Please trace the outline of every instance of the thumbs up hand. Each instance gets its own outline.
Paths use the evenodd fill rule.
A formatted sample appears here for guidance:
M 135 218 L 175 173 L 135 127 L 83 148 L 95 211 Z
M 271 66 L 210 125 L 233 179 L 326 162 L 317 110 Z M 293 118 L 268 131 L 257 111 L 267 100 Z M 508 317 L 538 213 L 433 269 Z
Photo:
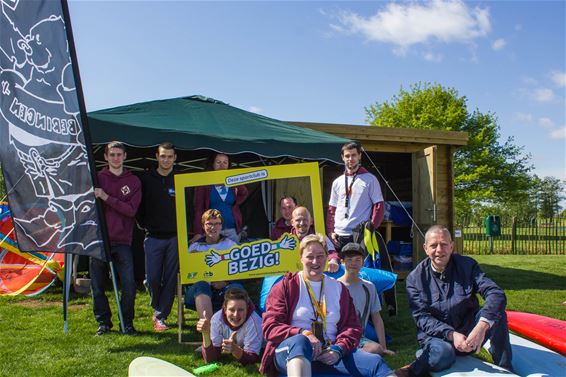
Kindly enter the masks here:
M 228 339 L 224 339 L 222 343 L 222 352 L 227 354 L 232 353 L 237 353 L 242 349 L 238 346 L 237 341 L 237 332 L 233 332 Z
M 196 327 L 197 331 L 198 331 L 204 334 L 210 334 L 210 328 L 211 324 L 209 319 L 208 318 L 206 311 L 203 311 L 203 316 L 205 317 L 198 320 Z

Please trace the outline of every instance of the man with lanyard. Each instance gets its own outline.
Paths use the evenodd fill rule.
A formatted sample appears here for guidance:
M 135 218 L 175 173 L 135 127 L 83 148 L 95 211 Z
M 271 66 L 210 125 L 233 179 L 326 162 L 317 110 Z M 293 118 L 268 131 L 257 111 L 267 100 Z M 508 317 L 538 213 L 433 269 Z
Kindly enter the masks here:
M 170 313 L 175 296 L 178 269 L 179 270 L 176 220 L 175 191 L 173 166 L 177 156 L 172 143 L 166 142 L 159 145 L 156 152 L 157 168 L 153 168 L 141 176 L 143 199 L 138 214 L 138 220 L 140 224 L 146 231 L 146 236 L 144 243 L 147 283 L 151 298 L 151 305 L 153 309 L 153 319 L 154 331 L 159 332 L 166 331 L 168 327 L 165 321 Z
M 328 207 L 326 228 L 328 233 L 338 249 L 348 243 L 353 241 L 352 231 L 356 226 L 370 220 L 376 230 L 383 220 L 384 210 L 384 204 L 381 189 L 377 178 L 361 166 L 361 145 L 355 142 L 351 142 L 344 145 L 341 150 L 341 157 L 345 164 L 345 173 L 334 180 Z

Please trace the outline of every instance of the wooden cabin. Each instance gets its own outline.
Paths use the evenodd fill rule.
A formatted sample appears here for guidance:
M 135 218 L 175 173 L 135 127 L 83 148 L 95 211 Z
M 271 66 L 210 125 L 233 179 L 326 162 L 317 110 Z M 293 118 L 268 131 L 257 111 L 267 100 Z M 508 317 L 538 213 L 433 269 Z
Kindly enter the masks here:
M 423 130 L 404 128 L 384 128 L 368 126 L 298 122 L 288 122 L 294 125 L 325 132 L 360 142 L 367 154 L 362 157 L 362 164 L 379 178 L 385 202 L 395 202 L 410 203 L 412 208 L 412 216 L 416 225 L 407 224 L 399 225 L 391 220 L 385 220 L 380 228 L 387 242 L 392 240 L 401 242 L 406 246 L 411 242 L 413 265 L 425 256 L 422 246 L 424 240 L 423 233 L 433 224 L 444 224 L 454 235 L 454 180 L 453 161 L 455 149 L 467 144 L 468 136 L 466 132 Z M 328 204 L 329 188 L 333 180 L 342 173 L 343 166 L 324 165 L 322 169 L 323 184 L 325 196 L 324 201 Z

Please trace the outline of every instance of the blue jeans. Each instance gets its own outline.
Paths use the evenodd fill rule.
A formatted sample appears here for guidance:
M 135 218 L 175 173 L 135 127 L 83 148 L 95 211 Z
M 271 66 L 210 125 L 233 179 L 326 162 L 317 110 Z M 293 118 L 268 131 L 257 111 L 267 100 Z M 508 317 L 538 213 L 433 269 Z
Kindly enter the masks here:
M 120 282 L 121 295 L 120 300 L 124 323 L 126 327 L 133 326 L 135 297 L 136 293 L 136 284 L 134 278 L 134 269 L 132 252 L 130 245 L 112 245 L 111 250 L 111 257 L 117 271 Z M 90 258 L 90 264 L 89 268 L 91 280 L 91 288 L 93 300 L 93 311 L 97 322 L 101 325 L 112 327 L 111 315 L 112 315 L 107 297 L 105 293 L 105 288 L 108 277 L 108 264 L 95 258 Z
M 313 350 L 308 338 L 301 334 L 298 334 L 287 339 L 280 343 L 275 352 L 274 362 L 279 373 L 286 375 L 287 371 L 286 367 L 289 360 L 298 357 L 303 357 L 311 362 L 312 375 L 347 375 L 357 377 L 371 377 L 386 376 L 390 375 L 392 371 L 379 355 L 370 353 L 357 349 L 344 357 L 336 364 L 331 366 L 317 361 L 312 361 L 313 355 Z
M 154 317 L 161 320 L 165 320 L 169 316 L 174 301 L 176 290 L 177 276 L 179 269 L 179 260 L 178 255 L 177 236 L 167 239 L 161 239 L 150 237 L 146 237 L 144 241 L 146 276 L 147 283 L 151 298 L 151 305 L 154 311 Z
M 456 355 L 462 356 L 472 354 L 470 353 L 461 353 L 454 348 L 453 343 L 448 342 L 438 338 L 430 337 L 420 346 L 422 347 L 417 353 L 417 359 L 411 365 L 411 369 L 414 374 L 418 376 L 425 375 L 430 371 L 441 371 L 447 369 L 454 363 Z M 498 321 L 496 321 L 486 334 L 484 341 L 490 340 L 491 347 L 489 351 L 495 364 L 512 371 L 512 352 L 509 337 L 507 321 L 507 317 L 504 311 L 502 318 Z M 477 322 L 479 319 L 479 313 L 476 317 Z
M 210 283 L 204 281 L 200 281 L 196 283 L 187 287 L 185 291 L 185 306 L 189 309 L 196 310 L 195 302 L 195 298 L 200 295 L 206 295 L 210 297 L 212 302 L 213 308 L 216 311 L 221 308 L 224 301 L 224 296 L 225 292 L 231 288 L 243 288 L 242 284 L 236 281 L 230 282 L 225 287 L 220 290 L 213 289 Z

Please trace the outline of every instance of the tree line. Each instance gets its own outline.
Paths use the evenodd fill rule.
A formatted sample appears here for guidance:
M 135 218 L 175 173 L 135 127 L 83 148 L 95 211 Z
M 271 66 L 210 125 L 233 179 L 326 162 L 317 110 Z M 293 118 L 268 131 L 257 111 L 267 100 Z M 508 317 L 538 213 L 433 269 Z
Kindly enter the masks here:
M 564 193 L 566 182 L 554 177 L 540 177 L 532 173 L 533 167 L 530 154 L 525 151 L 523 146 L 516 145 L 513 137 L 502 138 L 496 113 L 482 113 L 479 109 L 469 110 L 466 96 L 460 96 L 456 89 L 443 87 L 439 84 L 416 83 L 407 90 L 402 88 L 391 100 L 366 106 L 366 119 L 370 125 L 380 127 L 390 127 L 413 128 L 429 130 L 462 131 L 468 132 L 469 137 L 468 144 L 458 149 L 454 157 L 455 182 L 454 182 L 457 223 L 464 224 L 472 218 L 480 218 L 488 214 L 499 214 L 503 216 L 515 216 L 522 220 L 539 217 L 552 218 L 561 212 L 560 201 L 566 197 Z

